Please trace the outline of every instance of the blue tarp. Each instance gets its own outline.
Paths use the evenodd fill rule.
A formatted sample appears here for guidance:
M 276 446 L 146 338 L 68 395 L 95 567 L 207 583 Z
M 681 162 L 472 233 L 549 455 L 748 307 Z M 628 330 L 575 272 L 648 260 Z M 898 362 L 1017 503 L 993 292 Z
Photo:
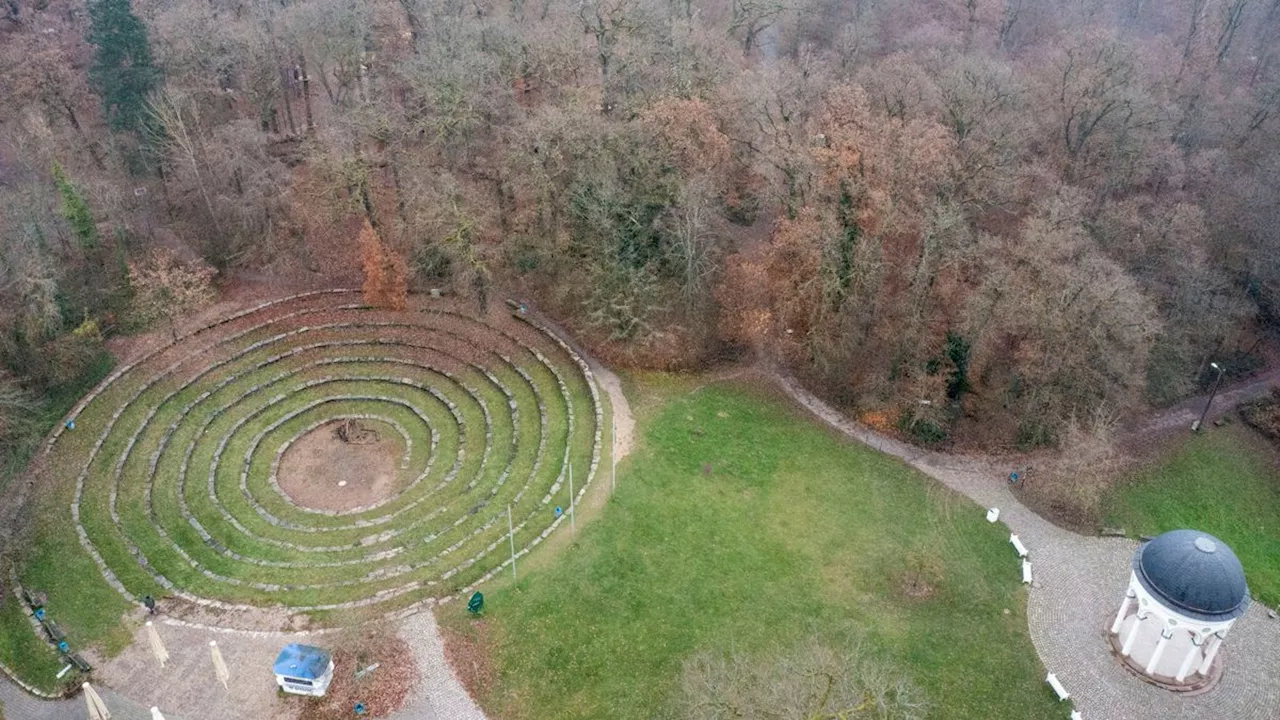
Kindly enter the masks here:
M 288 645 L 281 651 L 276 660 L 273 668 L 276 675 L 311 680 L 315 680 L 321 677 L 328 669 L 331 658 L 330 653 L 322 649 L 311 646 L 293 643 Z

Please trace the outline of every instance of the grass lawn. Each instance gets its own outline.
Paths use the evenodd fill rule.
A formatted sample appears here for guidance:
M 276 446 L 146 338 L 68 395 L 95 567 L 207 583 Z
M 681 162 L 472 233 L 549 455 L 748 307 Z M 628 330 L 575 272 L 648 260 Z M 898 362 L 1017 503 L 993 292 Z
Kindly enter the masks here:
M 696 389 L 680 379 L 646 377 L 631 391 L 641 436 L 636 450 L 619 469 L 617 492 L 571 546 L 549 561 L 533 556 L 516 586 L 494 586 L 489 593 L 483 634 L 457 603 L 446 606 L 441 622 L 459 634 L 485 644 L 497 678 L 481 690 L 481 702 L 494 718 L 674 718 L 684 661 L 701 650 L 781 653 L 816 634 L 836 646 L 860 637 L 864 651 L 911 677 L 928 694 L 934 718 L 1032 718 L 1066 716 L 1042 680 L 1043 671 L 1027 635 L 1024 594 L 1004 526 L 986 524 L 982 510 L 894 459 L 839 437 L 779 399 L 746 388 L 721 385 Z M 912 565 L 930 567 L 932 591 L 926 598 L 905 595 L 903 576 Z
M 1213 534 L 1229 544 L 1242 562 L 1253 597 L 1270 606 L 1280 605 L 1280 472 L 1277 468 L 1275 451 L 1246 426 L 1229 425 L 1190 439 L 1116 487 L 1104 501 L 1107 525 L 1125 528 L 1127 532 L 1151 535 L 1179 528 L 1193 528 Z
M 27 682 L 43 690 L 52 691 L 57 687 L 56 673 L 63 666 L 52 646 L 34 633 L 25 616 L 26 610 L 15 596 L 9 594 L 0 601 L 0 661 L 21 674 Z M 111 354 L 103 352 L 89 365 L 81 376 L 64 385 L 55 387 L 45 396 L 38 423 L 43 434 L 57 424 L 79 399 L 107 375 L 115 365 Z M 13 478 L 25 468 L 32 455 L 38 450 L 41 437 L 33 439 L 29 446 L 13 456 L 8 464 L 0 469 L 0 490 L 4 489 Z
M 44 691 L 53 692 L 59 685 L 56 675 L 63 665 L 52 646 L 34 632 L 27 619 L 25 609 L 16 597 L 9 594 L 0 605 L 0 657 L 10 668 L 19 661 L 26 681 Z

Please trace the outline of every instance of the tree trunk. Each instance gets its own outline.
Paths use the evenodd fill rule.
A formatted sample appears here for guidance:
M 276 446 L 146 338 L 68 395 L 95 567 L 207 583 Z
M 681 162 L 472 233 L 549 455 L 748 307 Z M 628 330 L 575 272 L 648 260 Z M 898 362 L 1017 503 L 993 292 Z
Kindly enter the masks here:
M 387 154 L 389 168 L 396 197 L 396 211 L 403 228 L 408 229 L 410 224 L 407 214 L 405 198 L 396 156 L 394 152 L 388 149 Z
M 416 55 L 418 51 L 417 43 L 421 35 L 422 23 L 417 13 L 413 7 L 414 0 L 399 0 L 402 7 L 405 13 L 407 23 L 410 29 L 411 48 Z
M 310 93 L 310 80 L 307 69 L 305 54 L 300 53 L 298 56 L 298 64 L 300 75 L 304 105 L 306 124 L 308 133 L 314 132 L 315 127 L 314 123 Z
M 297 135 L 297 129 L 292 109 L 292 104 L 290 99 L 290 95 L 292 91 L 291 85 L 284 80 L 288 71 L 280 74 L 282 97 L 284 105 L 286 118 L 291 135 Z

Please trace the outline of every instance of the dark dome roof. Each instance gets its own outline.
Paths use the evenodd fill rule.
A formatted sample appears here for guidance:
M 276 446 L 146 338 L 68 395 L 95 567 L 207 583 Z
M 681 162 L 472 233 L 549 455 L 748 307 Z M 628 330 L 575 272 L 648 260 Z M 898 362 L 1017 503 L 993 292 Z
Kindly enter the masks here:
M 1184 529 L 1166 532 L 1138 549 L 1133 560 L 1133 569 L 1145 589 L 1185 615 L 1205 621 L 1225 621 L 1242 615 L 1248 604 L 1248 592 L 1243 569 L 1235 554 L 1224 542 L 1208 534 L 1193 530 Z

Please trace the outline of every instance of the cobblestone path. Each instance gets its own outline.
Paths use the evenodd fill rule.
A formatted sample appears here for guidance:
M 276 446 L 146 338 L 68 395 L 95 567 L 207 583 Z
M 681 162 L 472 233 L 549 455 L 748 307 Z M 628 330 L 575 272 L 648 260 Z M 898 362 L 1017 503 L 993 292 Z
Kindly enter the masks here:
M 1000 518 L 1027 546 L 1035 577 L 1027 604 L 1031 639 L 1048 672 L 1056 673 L 1085 720 L 1274 720 L 1280 717 L 1280 620 L 1269 619 L 1266 608 L 1256 601 L 1234 627 L 1221 651 L 1226 668 L 1220 683 L 1213 691 L 1192 698 L 1155 688 L 1132 675 L 1113 658 L 1105 633 L 1127 586 L 1131 556 L 1139 544 L 1132 540 L 1086 537 L 1059 528 L 1023 506 L 1007 489 L 1007 471 L 983 461 L 929 452 L 878 434 L 853 422 L 786 377 L 777 378 L 782 388 L 796 401 L 846 435 L 903 460 L 985 508 L 1000 507 Z M 1017 562 L 1014 550 L 1010 547 L 1010 564 Z M 1070 715 L 1065 703 L 1062 718 Z

